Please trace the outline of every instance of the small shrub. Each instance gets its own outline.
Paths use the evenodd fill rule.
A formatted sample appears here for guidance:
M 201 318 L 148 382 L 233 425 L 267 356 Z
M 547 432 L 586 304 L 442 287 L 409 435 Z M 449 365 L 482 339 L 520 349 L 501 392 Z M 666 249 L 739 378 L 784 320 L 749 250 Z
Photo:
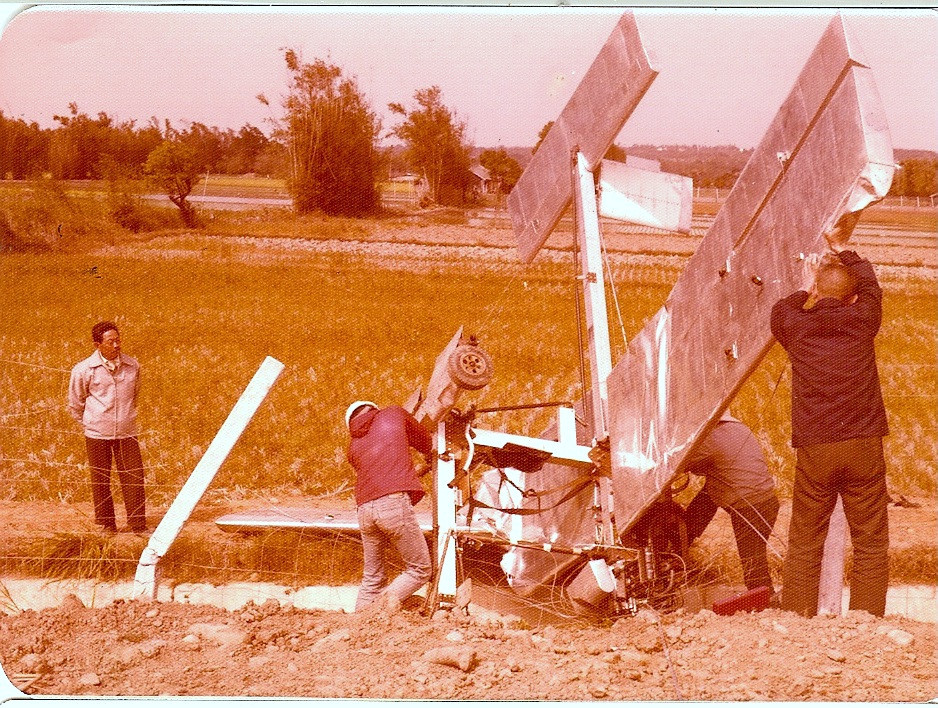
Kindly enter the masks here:
M 136 234 L 145 229 L 145 220 L 141 208 L 140 199 L 123 192 L 118 194 L 112 193 L 109 198 L 109 212 L 112 219 L 120 226 Z
M 20 252 L 38 252 L 51 250 L 65 252 L 76 252 L 111 239 L 120 231 L 110 218 L 102 202 L 92 194 L 83 193 L 78 190 L 69 191 L 65 183 L 55 180 L 42 178 L 31 181 L 28 188 L 6 189 L 0 191 L 0 208 L 5 215 L 7 228 L 14 236 L 14 243 Z
M 50 247 L 44 243 L 32 243 L 20 237 L 13 229 L 5 212 L 0 212 L 0 253 L 37 253 L 50 250 Z

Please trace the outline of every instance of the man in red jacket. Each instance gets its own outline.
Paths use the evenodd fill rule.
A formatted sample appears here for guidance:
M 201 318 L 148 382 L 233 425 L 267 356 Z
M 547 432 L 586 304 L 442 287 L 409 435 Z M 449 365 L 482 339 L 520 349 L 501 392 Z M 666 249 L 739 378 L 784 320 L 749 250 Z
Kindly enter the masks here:
M 347 457 L 356 472 L 356 504 L 364 552 L 364 570 L 355 608 L 357 612 L 377 601 L 379 606 L 390 612 L 397 611 L 402 601 L 411 595 L 430 579 L 432 567 L 428 545 L 413 508 L 425 495 L 411 458 L 410 447 L 428 457 L 433 451 L 432 435 L 409 413 L 397 405 L 382 409 L 370 401 L 356 401 L 347 408 L 346 421 L 351 437 Z M 405 564 L 405 570 L 389 584 L 385 554 L 390 545 L 396 548 Z
M 853 557 L 849 608 L 883 616 L 888 582 L 888 498 L 882 438 L 889 432 L 875 357 L 874 340 L 882 320 L 882 292 L 870 262 L 845 247 L 850 231 L 837 227 L 825 236 L 833 253 L 820 262 L 813 279 L 809 268 L 804 288 L 775 303 L 771 316 L 771 332 L 789 354 L 792 368 L 792 444 L 797 454 L 788 550 L 783 573 L 782 608 L 812 617 L 817 611 L 821 562 L 829 522 L 838 494 L 842 497 L 845 516 L 851 533 Z M 811 296 L 814 306 L 805 307 Z

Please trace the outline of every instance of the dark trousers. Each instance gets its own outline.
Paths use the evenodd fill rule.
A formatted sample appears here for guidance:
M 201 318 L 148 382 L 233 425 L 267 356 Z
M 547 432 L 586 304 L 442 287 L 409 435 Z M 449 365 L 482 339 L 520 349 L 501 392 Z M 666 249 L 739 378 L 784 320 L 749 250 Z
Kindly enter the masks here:
M 787 556 L 785 561 L 782 608 L 812 617 L 817 611 L 822 555 L 831 517 L 838 494 L 842 497 L 844 512 L 851 535 L 853 554 L 850 588 L 850 610 L 866 610 L 876 616 L 884 616 L 888 580 L 888 504 L 882 438 L 872 437 L 798 448 Z
M 774 588 L 769 570 L 767 558 L 767 540 L 772 532 L 779 508 L 778 499 L 774 496 L 766 500 L 753 504 L 744 500 L 730 506 L 724 507 L 730 515 L 738 552 L 742 566 L 744 581 L 747 589 L 752 590 L 758 587 L 767 587 L 774 592 Z M 701 535 L 714 516 L 719 507 L 706 492 L 699 492 L 688 506 L 685 514 L 689 544 Z
M 146 530 L 144 470 L 139 444 L 136 438 L 110 439 L 97 439 L 85 437 L 86 446 L 91 472 L 91 485 L 95 519 L 97 524 L 109 530 L 116 530 L 115 513 L 111 490 L 111 468 L 113 463 L 118 472 L 128 525 L 134 531 Z

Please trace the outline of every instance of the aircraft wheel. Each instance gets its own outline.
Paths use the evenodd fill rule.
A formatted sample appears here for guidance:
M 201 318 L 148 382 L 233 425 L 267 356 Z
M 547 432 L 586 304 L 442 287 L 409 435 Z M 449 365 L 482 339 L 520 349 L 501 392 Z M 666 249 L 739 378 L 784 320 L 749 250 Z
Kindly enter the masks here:
M 459 387 L 468 390 L 477 390 L 482 388 L 490 382 L 493 374 L 493 366 L 490 356 L 478 346 L 470 344 L 463 344 L 456 347 L 450 356 L 447 367 L 449 375 Z

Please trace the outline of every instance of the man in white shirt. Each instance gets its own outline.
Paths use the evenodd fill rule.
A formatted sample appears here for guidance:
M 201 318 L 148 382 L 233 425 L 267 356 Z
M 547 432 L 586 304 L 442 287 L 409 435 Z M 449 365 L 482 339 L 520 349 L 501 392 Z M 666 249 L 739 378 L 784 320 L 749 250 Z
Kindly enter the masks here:
M 137 399 L 140 383 L 140 366 L 136 359 L 122 353 L 119 331 L 113 322 L 103 321 L 92 326 L 92 337 L 96 350 L 91 356 L 75 365 L 71 373 L 68 400 L 69 412 L 83 428 L 91 473 L 91 483 L 95 522 L 106 531 L 117 531 L 110 485 L 112 463 L 116 466 L 120 480 L 128 526 L 132 532 L 141 533 L 146 532 L 144 469 L 137 434 Z

